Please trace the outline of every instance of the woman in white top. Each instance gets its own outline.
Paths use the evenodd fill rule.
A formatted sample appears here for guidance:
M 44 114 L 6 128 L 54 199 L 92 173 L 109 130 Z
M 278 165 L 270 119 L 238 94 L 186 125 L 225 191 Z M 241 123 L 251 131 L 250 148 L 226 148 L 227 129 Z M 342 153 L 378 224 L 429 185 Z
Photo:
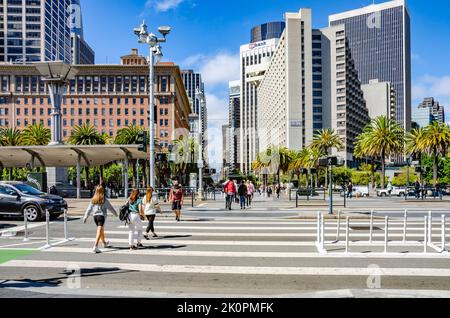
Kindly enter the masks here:
M 157 196 L 155 195 L 154 194 L 154 189 L 151 187 L 149 187 L 146 192 L 146 196 L 142 199 L 141 206 L 146 217 L 149 222 L 148 226 L 144 235 L 145 239 L 149 240 L 149 236 L 150 230 L 153 234 L 153 237 L 158 237 L 154 229 L 154 221 L 156 217 L 156 214 L 157 210 L 160 210 Z

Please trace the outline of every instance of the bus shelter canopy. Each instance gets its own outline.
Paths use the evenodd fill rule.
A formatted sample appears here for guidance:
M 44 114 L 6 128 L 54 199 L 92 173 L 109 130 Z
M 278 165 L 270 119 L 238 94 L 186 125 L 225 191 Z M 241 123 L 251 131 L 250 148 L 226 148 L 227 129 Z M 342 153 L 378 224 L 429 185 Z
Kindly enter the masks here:
M 36 146 L 24 147 L 20 146 L 12 147 L 0 147 L 0 167 L 5 168 L 65 167 L 76 167 L 78 159 L 80 159 L 79 163 L 81 167 L 92 167 L 101 166 L 120 161 L 128 160 L 145 159 L 149 158 L 149 154 L 138 150 L 139 145 L 102 145 L 86 146 L 63 145 L 59 146 Z

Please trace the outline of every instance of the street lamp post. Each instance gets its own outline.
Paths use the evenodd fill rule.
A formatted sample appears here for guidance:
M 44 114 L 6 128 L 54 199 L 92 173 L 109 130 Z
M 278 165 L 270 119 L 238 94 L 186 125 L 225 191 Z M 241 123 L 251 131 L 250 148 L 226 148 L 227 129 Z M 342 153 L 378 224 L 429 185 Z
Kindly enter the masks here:
M 198 165 L 199 173 L 199 184 L 198 195 L 200 199 L 200 200 L 204 200 L 203 181 L 203 170 L 204 166 L 203 155 L 203 117 L 202 115 L 204 111 L 206 105 L 204 93 L 197 87 L 196 92 L 196 97 L 200 102 L 199 124 L 198 131 L 199 153 Z
M 150 49 L 149 64 L 149 112 L 150 116 L 149 121 L 149 126 L 150 136 L 149 140 L 150 162 L 150 186 L 155 188 L 155 123 L 154 100 L 154 75 L 155 55 L 158 59 L 162 57 L 162 53 L 160 43 L 166 42 L 166 37 L 170 32 L 172 28 L 165 26 L 157 28 L 164 38 L 159 38 L 154 34 L 148 31 L 147 26 L 144 21 L 140 27 L 134 29 L 134 34 L 138 36 L 139 43 L 144 44 L 148 44 Z
M 52 107 L 51 120 L 51 140 L 50 145 L 62 145 L 62 121 L 61 106 L 64 93 L 69 81 L 74 78 L 79 71 L 72 66 L 63 62 L 58 61 L 56 62 L 42 62 L 34 63 L 35 67 L 42 77 L 42 81 L 47 82 Z
M 314 157 L 312 154 L 310 157 L 310 158 L 309 175 L 310 173 L 310 187 L 311 191 L 313 187 L 313 180 L 312 171 L 312 167 L 314 159 Z

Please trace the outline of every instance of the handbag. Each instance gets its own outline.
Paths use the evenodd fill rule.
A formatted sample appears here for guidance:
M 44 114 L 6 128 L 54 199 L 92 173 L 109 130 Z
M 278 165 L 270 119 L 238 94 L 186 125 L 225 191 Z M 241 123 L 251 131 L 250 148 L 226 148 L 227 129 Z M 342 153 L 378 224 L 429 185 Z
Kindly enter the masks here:
M 128 202 L 120 208 L 119 213 L 119 219 L 127 224 L 130 222 L 130 217 L 129 202 Z

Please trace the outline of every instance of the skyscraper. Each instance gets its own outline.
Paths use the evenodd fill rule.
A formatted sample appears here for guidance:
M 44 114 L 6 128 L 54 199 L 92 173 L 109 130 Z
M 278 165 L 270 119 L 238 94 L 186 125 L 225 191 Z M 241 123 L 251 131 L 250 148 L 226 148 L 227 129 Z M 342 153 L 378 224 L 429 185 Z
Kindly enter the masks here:
M 38 61 L 51 61 L 58 60 L 71 63 L 72 59 L 71 54 L 70 28 L 69 24 L 71 0 L 2 0 L 0 3 L 0 11 L 2 15 L 2 22 L 0 26 L 0 62 L 26 63 Z
M 302 9 L 297 13 L 286 13 L 286 27 L 264 77 L 258 89 L 259 111 L 258 125 L 261 151 L 271 146 L 282 146 L 294 150 L 299 150 L 311 144 L 315 131 L 325 128 L 331 128 L 335 130 L 344 142 L 344 147 L 338 152 L 333 153 L 346 161 L 347 165 L 351 166 L 354 162 L 353 153 L 354 142 L 365 126 L 369 121 L 368 113 L 359 81 L 346 36 L 344 25 L 317 30 L 312 29 L 312 14 L 310 9 Z
M 228 157 L 227 162 L 231 169 L 240 169 L 239 160 L 239 156 L 240 152 L 239 148 L 240 130 L 240 97 L 241 89 L 239 80 L 235 81 L 229 82 L 229 124 L 228 122 L 229 130 L 229 136 Z
M 182 70 L 182 76 L 186 91 L 188 96 L 192 102 L 192 113 L 198 116 L 191 116 L 191 118 L 195 118 L 202 119 L 202 125 L 201 129 L 203 138 L 203 150 L 206 147 L 208 122 L 207 107 L 203 108 L 202 109 L 200 101 L 196 97 L 196 92 L 197 88 L 205 94 L 205 89 L 204 84 L 202 80 L 201 74 L 196 73 L 192 70 Z
M 284 29 L 284 22 L 273 22 L 256 27 L 252 31 L 252 40 L 262 40 L 257 42 L 251 42 L 250 44 L 242 45 L 240 49 L 240 70 L 241 77 L 240 114 L 240 134 L 239 147 L 240 153 L 239 158 L 241 171 L 245 173 L 251 171 L 251 165 L 259 151 L 258 136 L 258 111 L 257 88 L 263 78 L 270 64 L 271 58 L 277 46 L 280 36 Z
M 405 0 L 394 0 L 383 3 L 371 5 L 367 7 L 329 16 L 329 26 L 345 25 L 345 31 L 361 84 L 369 84 L 370 80 L 377 79 L 382 82 L 387 82 L 391 83 L 397 95 L 396 120 L 409 131 L 411 124 L 411 28 L 410 15 Z
M 85 40 L 84 37 L 84 32 L 82 14 L 80 0 L 71 0 L 70 16 L 69 20 L 71 31 L 71 44 L 72 64 L 95 64 L 95 54 L 93 50 Z

